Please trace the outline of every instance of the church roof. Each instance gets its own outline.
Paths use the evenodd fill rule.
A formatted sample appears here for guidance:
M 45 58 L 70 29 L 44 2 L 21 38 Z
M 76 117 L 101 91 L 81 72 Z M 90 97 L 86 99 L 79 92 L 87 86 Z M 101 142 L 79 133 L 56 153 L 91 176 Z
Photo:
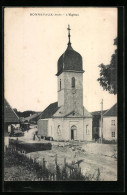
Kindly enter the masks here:
M 60 57 L 58 61 L 58 71 L 56 75 L 58 76 L 59 75 L 64 71 L 71 71 L 84 72 L 82 66 L 82 59 L 81 55 L 70 47 L 68 46 L 66 50 Z
M 117 116 L 117 103 L 114 105 L 102 115 L 105 117 L 108 116 Z
M 11 123 L 19 123 L 19 118 L 15 112 L 11 107 L 7 101 L 8 100 L 4 99 L 4 122 Z
M 66 50 L 60 57 L 58 60 L 57 67 L 58 65 L 57 70 L 58 68 L 57 73 L 56 75 L 59 76 L 63 71 L 66 72 L 64 71 L 69 71 L 84 72 L 83 70 L 82 63 L 82 56 L 71 47 L 70 36 L 71 36 L 70 33 L 70 29 L 71 31 L 70 27 L 68 27 L 69 33 L 68 35 L 69 39 L 68 46 Z
M 91 113 L 89 112 L 88 111 L 83 105 L 84 111 L 83 109 L 84 115 L 83 113 L 84 117 L 92 117 Z
M 64 116 L 64 118 L 72 117 L 73 118 L 90 118 L 93 116 L 85 109 L 87 108 L 83 107 L 84 111 L 83 115 L 79 114 L 78 112 L 74 110 Z
M 51 104 L 40 114 L 39 119 L 52 118 L 53 114 L 59 109 L 58 104 L 58 102 L 55 102 Z
M 53 116 L 57 111 L 60 107 L 58 107 L 58 102 L 55 102 L 51 104 L 39 115 L 38 120 L 41 119 L 52 118 Z M 83 109 L 84 107 L 84 114 L 83 115 L 79 115 L 78 112 L 76 115 L 73 115 L 74 112 L 77 113 L 74 111 L 73 111 L 63 116 L 55 116 L 57 119 L 57 117 L 60 118 L 58 117 L 62 118 L 60 117 L 67 118 L 68 118 L 72 113 L 73 117 L 88 117 L 89 118 L 90 117 L 91 119 L 92 116 L 87 110 L 84 106 Z M 78 113 L 78 116 L 77 115 Z

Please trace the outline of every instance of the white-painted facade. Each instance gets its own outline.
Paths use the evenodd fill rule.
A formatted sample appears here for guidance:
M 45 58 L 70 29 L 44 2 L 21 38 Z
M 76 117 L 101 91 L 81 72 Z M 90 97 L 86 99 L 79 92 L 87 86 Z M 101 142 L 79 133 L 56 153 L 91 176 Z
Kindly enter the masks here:
M 50 118 L 52 119 L 40 119 L 38 122 L 38 133 L 43 136 L 52 137 L 53 137 L 54 140 L 72 140 L 70 139 L 79 140 L 92 140 L 92 118 Z M 47 133 L 45 133 L 44 126 L 44 121 L 45 121 L 47 120 Z M 74 130 L 73 128 L 74 126 Z M 72 132 L 73 130 L 73 134 Z
M 118 135 L 117 130 L 117 116 L 106 116 L 104 117 L 103 118 L 103 138 L 106 140 L 117 140 L 117 133 Z M 100 122 L 99 133 L 99 137 L 101 137 L 101 122 L 99 121 Z
M 107 140 L 117 140 L 117 117 L 115 116 L 111 116 L 113 117 L 110 116 L 108 117 L 104 117 L 103 120 L 103 138 Z

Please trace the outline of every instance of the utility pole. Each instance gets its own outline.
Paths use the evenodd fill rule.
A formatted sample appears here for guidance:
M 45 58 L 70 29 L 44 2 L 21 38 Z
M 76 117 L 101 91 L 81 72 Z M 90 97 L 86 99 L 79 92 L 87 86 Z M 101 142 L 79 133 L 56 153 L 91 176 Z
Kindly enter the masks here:
M 101 101 L 101 142 L 102 144 L 103 134 L 103 98 Z

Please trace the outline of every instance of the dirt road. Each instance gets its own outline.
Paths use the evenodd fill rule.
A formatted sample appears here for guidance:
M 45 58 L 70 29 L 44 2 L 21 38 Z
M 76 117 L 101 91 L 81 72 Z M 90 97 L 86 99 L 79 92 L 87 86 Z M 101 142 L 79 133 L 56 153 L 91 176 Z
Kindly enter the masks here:
M 46 161 L 46 165 L 52 172 L 55 168 L 55 158 L 57 153 L 57 160 L 59 165 L 63 167 L 65 158 L 67 163 L 71 163 L 73 160 L 75 163 L 80 162 L 80 166 L 82 171 L 84 175 L 87 174 L 97 174 L 98 169 L 99 167 L 100 173 L 100 180 L 103 181 L 116 181 L 117 179 L 117 161 L 115 158 L 108 156 L 98 154 L 90 153 L 86 152 L 88 151 L 77 150 L 73 150 L 73 146 L 71 147 L 68 146 L 64 147 L 58 146 L 54 146 L 53 145 L 52 150 L 47 151 L 43 151 L 27 154 L 29 155 L 33 158 L 36 158 L 40 164 L 43 162 L 43 157 Z

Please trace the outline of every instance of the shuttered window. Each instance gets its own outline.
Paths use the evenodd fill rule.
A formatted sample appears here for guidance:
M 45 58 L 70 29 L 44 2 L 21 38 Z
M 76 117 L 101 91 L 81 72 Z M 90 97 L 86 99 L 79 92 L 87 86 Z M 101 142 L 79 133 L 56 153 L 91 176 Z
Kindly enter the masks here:
M 115 137 L 115 132 L 112 132 L 112 137 Z
M 60 91 L 61 89 L 61 78 L 60 80 Z
M 86 127 L 86 134 L 89 135 L 89 129 L 87 124 Z
M 115 125 L 115 120 L 111 120 L 111 125 Z
M 72 77 L 72 88 L 75 88 L 75 79 L 76 78 Z

